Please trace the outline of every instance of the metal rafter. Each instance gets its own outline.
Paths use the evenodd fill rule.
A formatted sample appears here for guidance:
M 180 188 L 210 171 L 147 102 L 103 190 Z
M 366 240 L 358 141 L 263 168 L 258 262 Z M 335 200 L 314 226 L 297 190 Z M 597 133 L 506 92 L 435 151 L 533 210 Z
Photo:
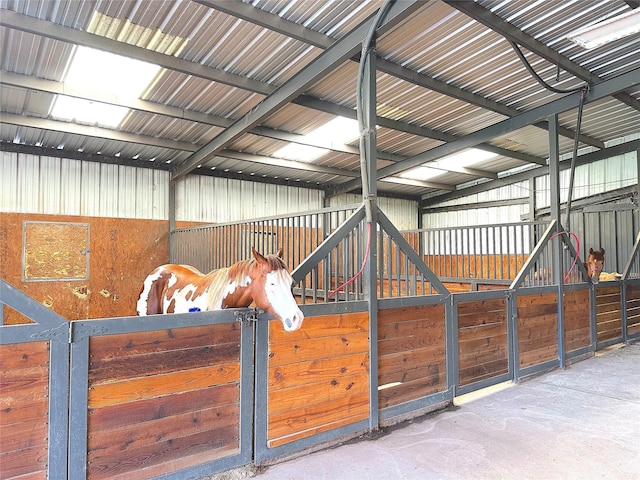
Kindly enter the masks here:
M 168 116 L 174 118 L 225 128 L 233 124 L 232 120 L 222 117 L 138 99 L 124 99 L 111 95 L 101 95 L 95 92 L 88 92 L 70 89 L 60 82 L 27 76 L 4 71 L 0 69 L 0 84 L 13 87 L 53 94 L 62 94 L 74 97 L 125 107 L 147 113 Z M 311 141 L 303 135 L 297 134 L 262 126 L 257 126 L 247 132 L 258 136 L 322 148 L 338 152 L 359 155 L 359 149 L 355 146 L 344 144 L 340 145 L 330 140 L 325 141 L 321 140 Z M 449 169 L 439 168 L 444 171 L 452 171 L 476 177 L 497 178 L 497 174 L 486 170 L 469 168 Z M 377 157 L 381 159 L 396 162 L 406 159 L 408 157 L 378 150 Z M 323 167 L 312 164 L 303 164 L 309 167 L 304 170 L 325 173 Z M 499 154 L 504 150 L 491 146 L 486 149 Z M 271 159 L 271 164 L 276 165 L 280 159 L 273 157 L 267 157 Z M 196 148 L 191 148 L 187 151 L 194 152 Z M 355 119 L 355 113 L 348 109 L 352 114 Z M 524 162 L 532 160 L 523 158 Z M 58 131 L 64 131 L 57 128 L 53 128 Z M 533 156 L 534 161 L 538 158 Z M 425 132 L 420 132 L 425 136 Z
M 560 113 L 575 108 L 579 101 L 581 92 L 577 92 L 545 104 L 511 118 L 482 129 L 451 142 L 434 148 L 403 161 L 378 170 L 378 179 L 396 174 L 422 164 L 475 146 L 490 139 L 532 124 L 555 113 Z M 593 86 L 586 95 L 585 104 L 595 101 L 640 84 L 640 67 L 616 77 L 601 82 Z M 331 188 L 327 191 L 329 195 L 345 192 L 355 189 L 358 185 L 351 181 Z
M 555 65 L 559 66 L 568 72 L 592 85 L 601 82 L 602 78 L 593 73 L 562 55 L 557 51 L 520 30 L 497 15 L 472 1 L 442 0 L 446 3 L 478 22 L 493 30 L 507 39 L 518 44 Z M 640 101 L 625 92 L 616 92 L 613 97 L 631 107 L 640 111 Z
M 300 71 L 252 110 L 241 118 L 184 162 L 173 173 L 172 180 L 176 180 L 186 175 L 209 157 L 225 147 L 255 126 L 271 114 L 302 93 L 311 84 L 330 72 L 338 65 L 356 54 L 374 18 L 370 18 L 333 45 Z M 399 2 L 393 5 L 378 31 L 380 35 L 405 19 L 421 6 L 420 1 L 414 2 Z

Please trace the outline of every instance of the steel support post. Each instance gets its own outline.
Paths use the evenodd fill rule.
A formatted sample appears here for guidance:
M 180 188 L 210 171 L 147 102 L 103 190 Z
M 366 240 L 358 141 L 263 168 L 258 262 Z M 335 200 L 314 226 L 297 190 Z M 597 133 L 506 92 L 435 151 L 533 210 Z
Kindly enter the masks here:
M 561 211 L 560 182 L 558 116 L 556 113 L 548 117 L 549 133 L 549 155 L 550 177 L 550 203 L 551 217 L 556 219 L 556 234 L 560 234 L 564 231 L 561 222 Z M 558 313 L 557 317 L 558 327 L 558 357 L 561 368 L 565 366 L 564 316 L 564 285 L 562 264 L 563 248 L 563 242 L 559 235 L 552 239 L 551 249 L 552 255 L 552 265 L 553 277 L 556 281 L 558 286 Z
M 372 45 L 363 54 L 364 67 L 361 72 L 362 76 L 359 83 L 361 104 L 360 114 L 361 138 L 360 142 L 362 175 L 363 201 L 367 210 L 366 220 L 369 224 L 367 239 L 369 250 L 369 255 L 365 267 L 364 283 L 365 295 L 368 303 L 369 325 L 369 352 L 370 398 L 369 431 L 375 431 L 379 429 L 378 378 L 378 350 L 377 268 L 377 206 L 376 197 L 377 193 L 376 158 L 377 141 L 376 136 L 376 68 L 375 49 Z

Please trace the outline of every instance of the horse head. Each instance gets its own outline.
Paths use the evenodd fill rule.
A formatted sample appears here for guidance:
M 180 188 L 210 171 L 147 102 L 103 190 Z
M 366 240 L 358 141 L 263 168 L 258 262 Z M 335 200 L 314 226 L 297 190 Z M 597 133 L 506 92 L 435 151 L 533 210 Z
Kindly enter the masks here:
M 596 251 L 592 248 L 590 248 L 588 257 L 585 263 L 585 267 L 591 280 L 594 284 L 598 284 L 600 275 L 603 269 L 605 257 L 605 251 L 602 247 L 600 250 Z
M 248 272 L 252 280 L 250 286 L 252 298 L 256 306 L 268 312 L 281 321 L 285 331 L 295 331 L 301 327 L 304 317 L 296 302 L 291 290 L 293 279 L 282 259 L 283 252 L 282 248 L 274 255 L 263 256 L 252 247 L 253 256 L 255 260 Z

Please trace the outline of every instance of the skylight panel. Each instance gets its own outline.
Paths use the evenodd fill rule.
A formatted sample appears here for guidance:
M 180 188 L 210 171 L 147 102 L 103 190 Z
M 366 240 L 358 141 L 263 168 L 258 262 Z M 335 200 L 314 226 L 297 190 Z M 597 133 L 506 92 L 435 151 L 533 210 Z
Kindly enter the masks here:
M 64 78 L 63 85 L 72 89 L 92 92 L 99 96 L 111 95 L 121 99 L 136 99 L 140 97 L 156 77 L 161 67 L 157 65 L 86 47 L 78 46 L 73 56 Z M 58 95 L 52 105 L 51 116 L 55 118 L 102 125 L 114 128 L 120 124 L 129 110 L 128 108 L 110 105 L 104 103 Z
M 465 167 L 469 167 L 495 157 L 499 155 L 494 153 L 482 150 L 471 148 L 442 158 L 437 161 L 424 164 L 401 173 L 399 176 L 408 179 L 425 181 L 451 171 L 460 171 Z
M 321 144 L 328 144 L 337 146 L 351 142 L 360 136 L 357 121 L 344 117 L 337 117 L 321 126 L 304 136 L 304 139 L 310 143 Z M 273 153 L 276 157 L 306 162 L 310 162 L 329 152 L 329 150 L 323 148 L 295 143 L 291 143 Z

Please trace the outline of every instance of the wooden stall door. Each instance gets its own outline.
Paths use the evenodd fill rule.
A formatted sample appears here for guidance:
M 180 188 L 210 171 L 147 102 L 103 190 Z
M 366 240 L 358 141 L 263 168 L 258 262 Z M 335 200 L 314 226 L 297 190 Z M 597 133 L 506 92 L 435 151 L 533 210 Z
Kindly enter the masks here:
M 466 301 L 458 303 L 459 371 L 459 383 L 461 387 L 507 374 L 509 370 L 508 361 L 508 346 L 506 304 L 506 298 L 497 298 L 472 301 Z
M 146 479 L 219 459 L 239 452 L 240 392 L 240 323 L 222 324 L 93 337 L 90 341 L 88 416 L 87 477 L 92 480 L 133 478 Z
M 518 335 L 519 368 L 525 368 L 541 364 L 558 359 L 558 297 L 557 293 L 522 295 L 517 297 Z
M 269 337 L 267 401 L 267 447 L 272 448 L 367 419 L 369 415 L 369 350 L 368 313 L 347 313 L 306 318 L 303 328 L 294 332 L 284 332 L 280 321 L 271 321 L 269 327 Z
M 46 478 L 48 458 L 49 394 L 49 341 L 0 345 L 0 478 L 5 479 Z
M 386 309 L 378 311 L 378 362 L 379 408 L 381 409 L 424 397 L 433 393 L 445 391 L 447 387 L 446 374 L 445 307 L 441 304 Z

